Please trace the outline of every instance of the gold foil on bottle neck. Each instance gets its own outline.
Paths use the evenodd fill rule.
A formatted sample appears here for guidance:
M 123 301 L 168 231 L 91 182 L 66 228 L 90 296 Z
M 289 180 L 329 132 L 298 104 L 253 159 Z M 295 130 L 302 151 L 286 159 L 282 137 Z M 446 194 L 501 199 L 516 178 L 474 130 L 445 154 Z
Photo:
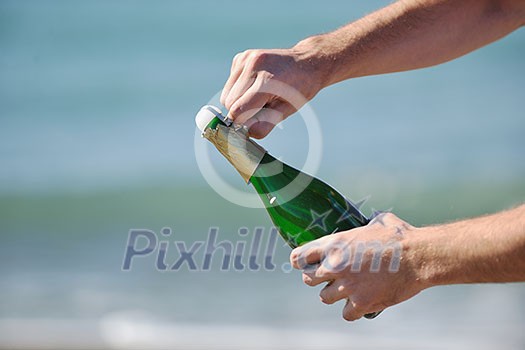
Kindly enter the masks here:
M 202 135 L 211 142 L 219 151 L 236 169 L 248 184 L 251 177 L 254 173 L 266 152 L 266 150 L 254 142 L 247 136 L 246 129 L 240 126 L 233 126 L 227 127 L 219 124 L 215 129 L 206 128 Z

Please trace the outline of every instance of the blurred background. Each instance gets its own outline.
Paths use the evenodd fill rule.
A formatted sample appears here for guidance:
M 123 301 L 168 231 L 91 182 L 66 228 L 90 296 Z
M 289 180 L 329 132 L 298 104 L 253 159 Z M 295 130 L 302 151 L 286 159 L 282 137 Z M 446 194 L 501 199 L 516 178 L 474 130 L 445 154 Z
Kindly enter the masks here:
M 341 317 L 342 302 L 328 307 L 318 300 L 319 289 L 303 285 L 299 272 L 286 270 L 289 249 L 279 241 L 272 271 L 220 271 L 221 254 L 216 255 L 211 271 L 157 271 L 155 254 L 133 260 L 131 271 L 121 271 L 129 230 L 141 227 L 158 233 L 165 226 L 174 231 L 167 241 L 184 241 L 188 247 L 195 241 L 205 240 L 210 227 L 219 227 L 219 239 L 251 241 L 251 237 L 238 235 L 239 228 L 264 227 L 264 243 L 271 224 L 264 210 L 239 207 L 218 196 L 201 175 L 194 156 L 195 112 L 221 89 L 228 76 L 231 60 L 237 52 L 250 48 L 289 47 L 308 35 L 329 31 L 389 3 L 385 1 L 241 1 L 2 1 L 0 10 L 0 349 L 130 349 L 134 348 L 287 349 L 328 348 L 383 349 L 524 349 L 525 288 L 523 284 L 454 286 L 429 289 L 411 300 L 391 308 L 373 321 L 345 322 Z M 455 61 L 425 70 L 351 80 L 323 90 L 310 104 L 322 124 L 322 163 L 317 175 L 355 201 L 370 196 L 363 210 L 390 209 L 413 225 L 425 225 L 503 210 L 525 200 L 524 121 L 525 31 L 521 29 L 498 42 Z M 300 168 L 306 158 L 307 131 L 301 118 L 291 118 L 261 143 L 275 155 Z M 225 160 L 209 147 L 209 155 L 219 175 L 243 191 L 251 191 Z M 179 253 L 171 248 L 165 261 L 176 262 Z M 201 251 L 195 261 L 202 263 Z

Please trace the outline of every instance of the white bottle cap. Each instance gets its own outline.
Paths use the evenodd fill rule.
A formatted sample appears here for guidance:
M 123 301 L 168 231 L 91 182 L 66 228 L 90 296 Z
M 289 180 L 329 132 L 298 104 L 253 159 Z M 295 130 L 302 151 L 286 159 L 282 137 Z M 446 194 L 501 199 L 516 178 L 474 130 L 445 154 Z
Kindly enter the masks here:
M 227 124 L 226 117 L 223 116 L 221 111 L 218 107 L 211 105 L 205 105 L 200 109 L 195 118 L 195 121 L 198 128 L 203 132 L 207 126 L 213 119 L 213 118 L 217 117 L 221 120 Z

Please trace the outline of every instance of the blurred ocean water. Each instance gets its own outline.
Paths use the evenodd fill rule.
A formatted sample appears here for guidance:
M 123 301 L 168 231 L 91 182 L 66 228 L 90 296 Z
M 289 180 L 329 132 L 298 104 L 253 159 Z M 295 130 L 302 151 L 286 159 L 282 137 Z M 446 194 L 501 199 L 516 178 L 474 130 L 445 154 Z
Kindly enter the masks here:
M 223 87 L 234 53 L 250 48 L 290 46 L 308 35 L 328 31 L 385 5 L 389 1 L 280 2 L 146 1 L 1 1 L 0 6 L 0 310 L 0 348 L 365 348 L 436 348 L 522 349 L 525 344 L 525 289 L 523 285 L 459 286 L 432 289 L 383 313 L 377 320 L 346 324 L 340 317 L 341 304 L 328 307 L 319 303 L 316 290 L 302 285 L 299 273 L 283 271 L 289 249 L 279 244 L 275 256 L 275 271 L 220 271 L 220 254 L 209 272 L 155 270 L 155 255 L 135 260 L 132 271 L 121 270 L 129 229 L 144 228 L 159 233 L 162 227 L 173 228 L 172 240 L 191 242 L 205 239 L 210 227 L 220 227 L 220 239 L 249 240 L 237 233 L 240 228 L 271 227 L 264 211 L 237 207 L 215 194 L 199 173 L 193 149 L 195 112 Z M 320 93 L 311 104 L 321 123 L 323 156 L 318 175 L 355 200 L 371 196 L 364 211 L 389 208 L 416 225 L 430 224 L 497 211 L 522 202 L 525 196 L 524 121 L 525 31 L 519 30 L 498 42 L 455 61 L 425 70 L 358 79 L 333 86 Z M 305 162 L 306 127 L 300 118 L 292 118 L 261 143 L 275 155 L 298 167 Z M 210 157 L 222 176 L 239 188 L 250 191 L 226 162 L 210 150 Z M 169 251 L 170 262 L 176 260 L 176 250 Z

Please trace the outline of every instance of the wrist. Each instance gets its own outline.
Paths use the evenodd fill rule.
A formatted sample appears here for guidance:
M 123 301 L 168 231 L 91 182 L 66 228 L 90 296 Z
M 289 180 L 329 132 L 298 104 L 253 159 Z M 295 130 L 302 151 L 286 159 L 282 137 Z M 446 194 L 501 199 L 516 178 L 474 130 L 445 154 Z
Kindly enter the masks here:
M 444 281 L 446 273 L 445 271 L 446 266 L 440 262 L 440 252 L 444 250 L 440 241 L 440 227 L 427 226 L 427 227 L 416 228 L 408 246 L 409 248 L 406 253 L 408 262 L 412 270 L 416 280 L 420 284 L 421 290 L 447 283 Z
M 310 77 L 312 77 L 316 86 L 318 91 L 334 83 L 336 57 L 327 49 L 327 40 L 324 35 L 317 35 L 315 36 L 309 37 L 299 42 L 294 46 L 291 49 L 299 62 L 301 67 L 306 70 Z
M 457 247 L 464 247 L 464 243 L 458 240 L 457 228 L 450 224 L 443 224 L 445 225 L 430 226 L 419 228 L 417 240 L 417 248 L 414 253 L 414 261 L 416 261 L 417 273 L 422 282 L 427 288 L 435 286 L 462 283 L 467 283 L 470 281 L 464 275 L 467 269 L 471 268 L 471 262 L 462 253 L 457 250 Z

